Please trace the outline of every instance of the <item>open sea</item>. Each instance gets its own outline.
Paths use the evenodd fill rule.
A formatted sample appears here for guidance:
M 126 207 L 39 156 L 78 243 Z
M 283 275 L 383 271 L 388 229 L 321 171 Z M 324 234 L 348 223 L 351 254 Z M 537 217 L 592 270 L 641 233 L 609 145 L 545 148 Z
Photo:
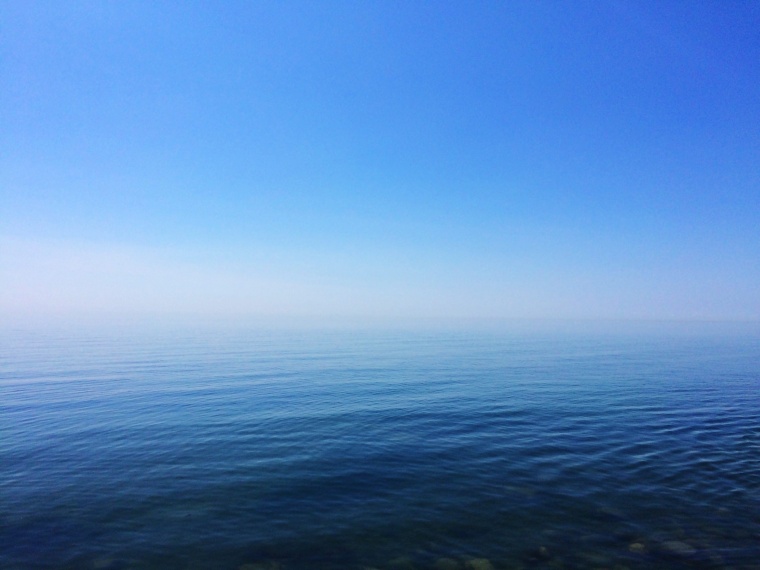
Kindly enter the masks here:
M 240 327 L 6 328 L 0 334 L 0 568 L 295 570 L 317 569 L 442 570 L 559 569 L 760 568 L 760 331 L 757 326 L 653 325 L 642 326 L 384 329 L 338 328 L 269 329 Z

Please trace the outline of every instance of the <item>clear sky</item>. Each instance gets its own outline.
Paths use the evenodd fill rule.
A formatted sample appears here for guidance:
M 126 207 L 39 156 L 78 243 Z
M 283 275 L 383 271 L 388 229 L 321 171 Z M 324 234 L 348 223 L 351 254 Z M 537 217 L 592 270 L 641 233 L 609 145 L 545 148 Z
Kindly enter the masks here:
M 146 315 L 366 317 L 470 317 L 760 319 L 760 1 L 438 1 L 107 2 L 0 0 L 0 315 Z

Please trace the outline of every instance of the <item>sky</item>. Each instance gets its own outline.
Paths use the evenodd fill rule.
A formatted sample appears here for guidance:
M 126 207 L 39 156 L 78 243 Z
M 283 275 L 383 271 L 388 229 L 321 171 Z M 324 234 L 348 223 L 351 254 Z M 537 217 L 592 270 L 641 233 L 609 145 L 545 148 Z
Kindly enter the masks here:
M 115 315 L 225 317 L 556 319 L 760 319 L 760 3 L 753 1 L 401 1 L 51 2 L 0 0 L 0 318 Z

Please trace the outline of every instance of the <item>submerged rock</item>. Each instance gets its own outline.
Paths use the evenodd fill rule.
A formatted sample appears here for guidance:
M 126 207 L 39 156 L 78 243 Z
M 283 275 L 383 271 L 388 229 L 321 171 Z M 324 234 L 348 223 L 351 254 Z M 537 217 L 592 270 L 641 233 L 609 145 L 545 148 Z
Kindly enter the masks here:
M 444 557 L 437 560 L 434 565 L 435 570 L 460 570 L 460 563 L 453 559 Z
M 633 542 L 628 546 L 628 550 L 633 553 L 642 553 L 646 552 L 646 546 L 643 544 L 639 542 Z
M 468 570 L 495 570 L 492 564 L 487 558 L 479 558 L 467 560 L 464 567 Z
M 527 559 L 531 561 L 538 562 L 543 562 L 551 559 L 552 557 L 548 549 L 544 546 L 540 546 L 527 552 Z
M 662 543 L 663 548 L 668 552 L 681 556 L 691 556 L 696 553 L 696 549 L 689 544 L 682 541 L 666 541 Z

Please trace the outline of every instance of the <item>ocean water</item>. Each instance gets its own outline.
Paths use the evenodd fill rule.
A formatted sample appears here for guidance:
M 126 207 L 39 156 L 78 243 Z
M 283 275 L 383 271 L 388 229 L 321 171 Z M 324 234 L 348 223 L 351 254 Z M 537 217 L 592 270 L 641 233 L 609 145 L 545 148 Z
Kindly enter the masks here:
M 425 329 L 414 330 L 215 328 L 34 329 L 6 328 L 0 336 L 0 568 L 96 568 L 294 570 L 318 568 L 475 570 L 533 568 L 760 568 L 760 336 L 758 329 L 653 325 L 639 330 L 507 329 L 503 330 Z

